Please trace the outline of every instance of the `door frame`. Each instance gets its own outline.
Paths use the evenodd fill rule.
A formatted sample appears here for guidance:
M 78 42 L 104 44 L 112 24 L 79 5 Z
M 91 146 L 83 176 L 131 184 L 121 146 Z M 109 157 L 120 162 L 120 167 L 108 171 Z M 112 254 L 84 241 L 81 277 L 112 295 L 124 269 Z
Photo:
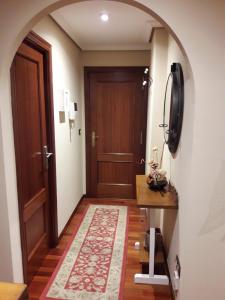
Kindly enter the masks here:
M 55 247 L 58 243 L 58 228 L 57 205 L 57 196 L 56 173 L 55 139 L 54 112 L 53 94 L 52 73 L 52 49 L 51 45 L 38 35 L 35 32 L 31 31 L 23 41 L 23 43 L 40 52 L 43 56 L 44 78 L 44 90 L 45 94 L 46 114 L 46 132 L 47 136 L 48 150 L 54 154 L 49 162 L 48 179 L 48 187 L 49 193 L 48 197 L 49 201 L 48 217 L 49 221 L 49 233 L 48 244 L 50 248 Z M 27 272 L 26 249 L 26 245 L 23 224 L 23 220 L 22 205 L 20 199 L 22 198 L 18 190 L 18 201 L 19 213 L 20 227 L 21 243 L 22 253 L 23 269 L 24 281 L 27 282 Z M 15 114 L 13 102 L 15 98 L 12 73 L 12 68 L 11 70 L 11 93 L 12 97 L 11 101 L 12 105 L 12 114 L 14 119 Z M 14 137 L 15 149 L 15 155 L 17 150 L 19 146 L 18 140 Z M 17 186 L 19 183 L 18 179 L 19 171 L 17 165 L 16 167 L 17 181 Z M 14 125 L 14 133 L 15 131 L 15 122 Z
M 116 71 L 137 72 L 141 72 L 139 71 L 148 66 L 97 66 L 89 67 L 91 66 L 87 66 L 85 67 L 84 68 L 84 90 L 85 112 L 85 134 L 86 156 L 86 193 L 87 197 L 91 197 L 91 191 L 93 190 L 92 186 L 91 175 L 91 116 L 90 89 L 90 74 L 93 73 L 100 73 Z M 146 138 L 145 140 L 145 145 L 146 143 Z

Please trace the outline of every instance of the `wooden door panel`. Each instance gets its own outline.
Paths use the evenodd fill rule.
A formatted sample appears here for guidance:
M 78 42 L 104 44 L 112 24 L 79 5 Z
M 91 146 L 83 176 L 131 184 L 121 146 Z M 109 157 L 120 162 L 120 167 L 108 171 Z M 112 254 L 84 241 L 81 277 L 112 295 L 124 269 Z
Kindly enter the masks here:
M 128 198 L 129 199 L 134 198 L 133 185 L 134 184 L 112 184 L 108 183 L 102 184 L 104 183 L 98 183 L 97 188 L 97 193 L 98 197 L 107 198 L 119 198 L 124 199 Z
M 108 68 L 107 70 L 101 69 L 100 71 L 90 70 L 88 81 L 88 90 L 86 110 L 87 126 L 87 149 L 87 153 L 91 157 L 87 159 L 88 175 L 88 194 L 91 196 L 104 197 L 133 198 L 135 191 L 135 177 L 138 163 L 141 155 L 145 159 L 145 148 L 140 145 L 140 134 L 145 135 L 145 131 L 139 123 L 143 119 L 147 120 L 145 116 L 138 116 L 142 113 L 147 114 L 147 99 L 145 91 L 142 88 L 142 81 L 144 68 L 140 68 L 135 70 L 127 69 L 112 69 Z M 145 111 L 137 108 L 144 106 Z
M 35 195 L 29 202 L 25 204 L 23 211 L 23 221 L 26 223 L 39 208 L 41 206 L 43 206 L 47 199 L 46 191 L 43 187 L 40 192 Z
M 21 167 L 20 175 L 23 182 L 23 200 L 25 204 L 43 188 L 45 184 L 43 177 L 42 147 L 42 143 L 40 123 L 40 116 L 41 114 L 39 100 L 39 88 L 37 84 L 39 80 L 38 76 L 39 70 L 38 63 L 21 55 L 17 55 L 14 62 L 17 74 L 16 86 L 17 102 L 17 115 L 18 123 L 20 127 L 19 140 Z M 41 54 L 37 59 L 41 60 Z
M 113 162 L 122 162 L 120 163 L 127 162 L 133 162 L 133 153 L 98 153 L 97 156 L 98 163 L 99 162 L 103 161 L 108 162 L 106 161 Z
M 28 257 L 29 257 L 35 247 L 46 233 L 45 226 L 44 218 L 45 212 L 45 208 L 46 207 L 42 206 L 38 209 L 37 209 L 30 219 L 26 222 L 26 227 L 27 245 L 27 249 Z M 38 223 L 38 227 L 37 225 Z
M 135 93 L 136 83 L 121 79 L 112 78 L 112 74 L 105 74 L 103 79 L 102 75 L 95 76 L 93 81 L 94 87 L 94 101 L 96 105 L 96 132 L 98 137 L 96 143 L 97 158 L 102 153 L 101 162 L 97 161 L 97 193 L 99 197 L 109 197 L 132 198 L 133 194 L 132 180 L 133 174 L 133 150 L 134 138 L 132 134 L 132 128 L 135 105 Z M 118 160 L 119 156 L 129 155 L 131 153 L 130 158 L 130 164 Z M 102 158 L 111 152 L 112 161 L 104 161 Z M 116 159 L 117 157 L 117 162 L 112 162 Z
M 133 164 L 131 163 L 105 162 L 98 162 L 98 183 L 105 183 L 126 184 L 132 184 L 133 182 Z
M 18 190 L 19 206 L 22 217 L 21 224 L 21 229 L 23 253 L 23 261 L 27 272 L 24 277 L 28 283 L 39 267 L 41 261 L 48 250 L 48 237 L 49 233 L 48 220 L 48 173 L 44 166 L 43 147 L 47 145 L 46 122 L 44 83 L 44 78 L 43 55 L 38 51 L 23 43 L 20 47 L 14 59 L 12 67 L 12 78 L 13 100 L 12 100 L 16 157 Z
M 97 153 L 133 153 L 133 137 L 132 133 L 134 108 L 135 104 L 135 84 L 127 82 L 99 82 L 95 82 L 96 96 L 95 100 L 97 107 L 97 118 L 96 131 L 99 137 L 97 143 Z

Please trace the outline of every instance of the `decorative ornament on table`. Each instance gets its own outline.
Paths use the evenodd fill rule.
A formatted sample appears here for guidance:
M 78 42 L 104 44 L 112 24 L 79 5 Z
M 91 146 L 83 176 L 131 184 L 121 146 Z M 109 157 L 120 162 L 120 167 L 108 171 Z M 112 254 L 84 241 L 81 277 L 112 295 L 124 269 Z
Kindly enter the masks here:
M 150 168 L 150 172 L 147 178 L 147 184 L 148 184 L 150 189 L 156 191 L 162 191 L 167 185 L 168 184 L 166 176 L 166 171 L 162 169 L 161 168 L 161 164 L 160 162 L 160 167 L 159 169 L 158 156 L 158 149 L 155 145 L 155 147 L 153 147 L 153 158 L 149 163 Z

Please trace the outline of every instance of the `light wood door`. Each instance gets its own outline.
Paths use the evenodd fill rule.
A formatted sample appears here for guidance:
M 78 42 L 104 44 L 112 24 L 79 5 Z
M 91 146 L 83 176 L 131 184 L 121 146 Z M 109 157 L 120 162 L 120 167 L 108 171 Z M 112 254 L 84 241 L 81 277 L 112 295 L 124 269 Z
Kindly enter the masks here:
M 87 166 L 88 188 L 88 195 L 94 197 L 134 198 L 135 188 L 135 174 L 144 174 L 144 163 L 141 164 L 141 159 L 145 158 L 146 115 L 147 111 L 147 90 L 142 87 L 144 68 L 122 68 L 114 69 L 109 69 L 88 70 L 86 84 L 88 88 L 86 92 L 87 142 Z
M 49 232 L 49 220 L 48 216 L 49 212 L 48 179 L 48 173 L 46 157 L 43 151 L 47 145 L 46 120 L 46 111 L 44 81 L 43 54 L 23 43 L 20 47 L 14 59 L 11 70 L 12 88 L 12 99 L 15 144 L 17 172 L 18 192 L 20 214 L 21 234 L 25 282 L 29 282 L 39 267 L 44 255 L 48 252 Z

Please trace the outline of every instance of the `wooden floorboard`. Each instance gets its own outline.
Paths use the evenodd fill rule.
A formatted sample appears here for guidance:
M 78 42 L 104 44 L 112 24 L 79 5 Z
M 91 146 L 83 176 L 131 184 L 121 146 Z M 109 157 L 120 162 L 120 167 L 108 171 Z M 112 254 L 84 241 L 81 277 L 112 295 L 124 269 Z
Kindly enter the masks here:
M 30 300 L 37 300 L 40 296 L 65 250 L 66 246 L 71 239 L 72 234 L 76 231 L 81 221 L 88 204 L 102 204 L 125 205 L 129 207 L 128 243 L 126 266 L 126 271 L 124 291 L 124 300 L 172 300 L 169 287 L 167 286 L 163 286 L 135 284 L 133 280 L 134 274 L 140 272 L 139 255 L 138 251 L 134 249 L 134 243 L 139 240 L 140 236 L 143 236 L 145 225 L 145 219 L 136 206 L 136 200 L 119 200 L 97 199 L 86 199 L 88 198 L 82 200 L 77 209 L 75 214 L 71 220 L 63 234 L 57 247 L 49 251 L 36 275 L 33 279 L 28 289 Z M 90 299 L 86 300 L 91 300 L 91 296 Z

